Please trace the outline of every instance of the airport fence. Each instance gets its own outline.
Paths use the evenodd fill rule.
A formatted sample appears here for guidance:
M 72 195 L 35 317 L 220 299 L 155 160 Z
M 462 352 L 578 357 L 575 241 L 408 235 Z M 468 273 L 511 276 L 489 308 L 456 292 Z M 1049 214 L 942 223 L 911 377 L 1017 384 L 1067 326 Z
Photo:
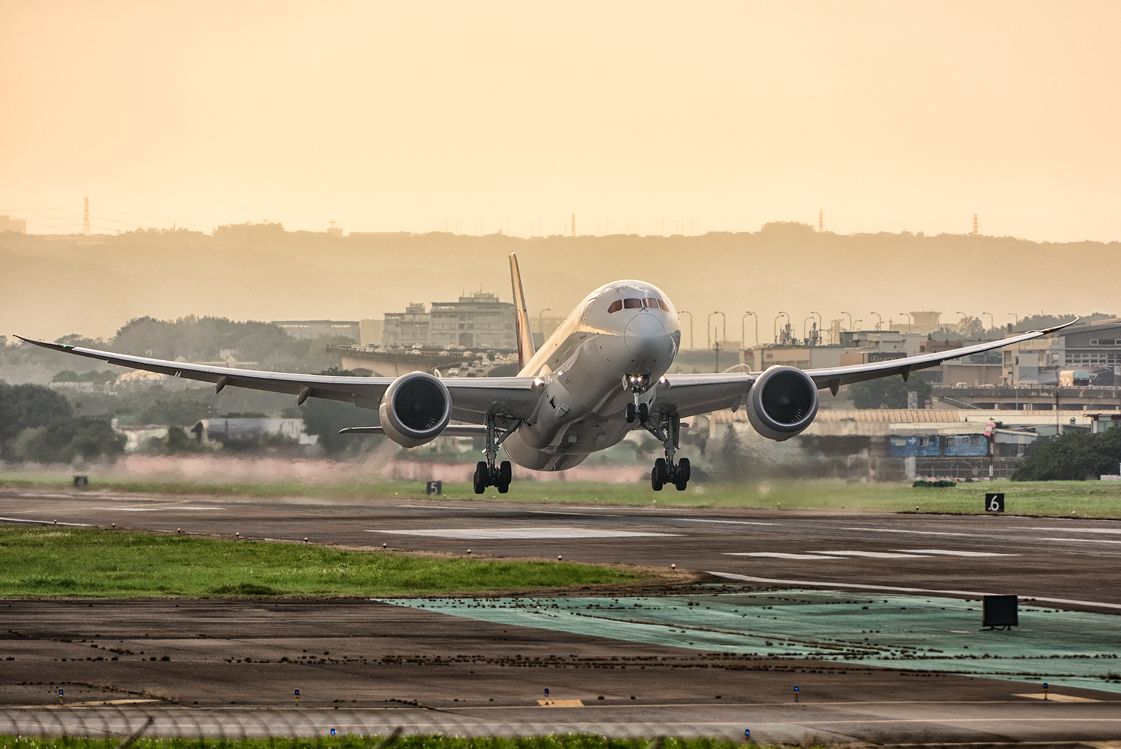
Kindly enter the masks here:
M 712 727 L 636 722 L 594 722 L 578 720 L 491 720 L 485 717 L 457 715 L 438 710 L 371 709 L 181 708 L 176 707 L 142 708 L 113 706 L 0 708 L 0 746 L 41 747 L 44 739 L 63 738 L 62 746 L 85 747 L 144 747 L 153 739 L 167 739 L 172 746 L 227 747 L 364 747 L 386 749 L 396 744 L 412 747 L 428 745 L 428 741 L 417 742 L 418 737 L 444 736 L 464 739 L 449 746 L 503 746 L 502 737 L 540 737 L 543 741 L 518 744 L 528 749 L 535 746 L 557 749 L 568 744 L 554 737 L 578 735 L 602 738 L 602 742 L 583 740 L 571 745 L 587 749 L 619 739 L 637 749 L 660 749 L 668 734 L 681 739 L 711 737 Z

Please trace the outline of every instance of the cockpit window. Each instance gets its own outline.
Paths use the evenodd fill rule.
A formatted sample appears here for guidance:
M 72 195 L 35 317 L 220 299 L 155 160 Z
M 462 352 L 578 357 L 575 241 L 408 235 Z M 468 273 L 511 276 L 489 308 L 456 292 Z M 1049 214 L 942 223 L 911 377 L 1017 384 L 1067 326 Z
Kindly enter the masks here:
M 624 300 L 616 300 L 612 302 L 608 308 L 608 313 L 614 313 L 624 309 L 644 309 L 653 310 L 660 309 L 668 313 L 669 309 L 665 301 L 660 298 L 654 297 L 648 297 L 646 298 L 628 298 Z

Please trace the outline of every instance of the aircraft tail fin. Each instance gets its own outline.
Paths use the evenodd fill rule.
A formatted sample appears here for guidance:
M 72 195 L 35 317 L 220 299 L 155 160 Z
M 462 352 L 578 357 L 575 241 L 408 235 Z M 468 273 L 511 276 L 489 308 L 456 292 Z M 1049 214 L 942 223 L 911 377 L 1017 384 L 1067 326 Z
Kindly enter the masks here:
M 529 321 L 518 261 L 516 253 L 510 253 L 510 262 L 511 278 L 515 315 L 519 366 L 524 367 L 534 354 L 535 350 L 529 326 Z

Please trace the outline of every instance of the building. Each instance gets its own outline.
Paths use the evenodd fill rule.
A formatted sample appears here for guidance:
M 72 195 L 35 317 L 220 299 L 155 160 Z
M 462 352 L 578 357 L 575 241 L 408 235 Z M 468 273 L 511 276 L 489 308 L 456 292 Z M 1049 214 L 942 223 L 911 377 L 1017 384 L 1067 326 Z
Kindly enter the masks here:
M 384 313 L 382 344 L 389 346 L 410 346 L 414 344 L 427 345 L 429 337 L 430 316 L 423 303 L 414 303 L 407 305 L 405 312 L 395 313 Z
M 7 232 L 13 232 L 22 234 L 26 234 L 27 228 L 26 221 L 22 219 L 18 219 L 5 214 L 0 214 L 0 233 Z
M 422 304 L 410 304 L 402 313 L 385 313 L 382 344 L 394 346 L 461 347 L 468 349 L 509 350 L 516 348 L 514 304 L 499 301 L 497 295 L 485 292 L 477 292 L 453 302 L 432 302 L 430 311 Z
M 346 338 L 358 344 L 360 337 L 360 323 L 356 321 L 314 320 L 285 320 L 272 323 L 283 329 L 288 335 L 298 340 L 312 340 L 322 338 Z
M 1054 335 L 1025 342 L 1005 348 L 1002 353 L 1003 379 L 1010 385 L 1034 384 L 1055 385 L 1059 379 L 1059 372 L 1070 369 L 1082 370 L 1092 373 L 1091 384 L 1115 384 L 1121 376 L 1121 318 L 1085 325 L 1077 325 L 1063 330 Z

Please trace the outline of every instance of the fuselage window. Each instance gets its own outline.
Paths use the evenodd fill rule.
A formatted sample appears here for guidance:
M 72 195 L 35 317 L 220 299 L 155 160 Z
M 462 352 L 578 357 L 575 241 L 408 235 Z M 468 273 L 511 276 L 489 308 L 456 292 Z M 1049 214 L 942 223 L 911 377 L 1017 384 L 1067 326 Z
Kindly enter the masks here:
M 635 298 L 628 298 L 624 300 L 624 307 L 627 309 L 642 309 L 642 300 Z
M 669 312 L 669 308 L 665 301 L 659 298 L 657 301 L 660 308 L 665 312 Z
M 617 312 L 621 310 L 623 306 L 622 300 L 616 300 L 612 302 L 608 309 L 608 313 L 613 313 Z

